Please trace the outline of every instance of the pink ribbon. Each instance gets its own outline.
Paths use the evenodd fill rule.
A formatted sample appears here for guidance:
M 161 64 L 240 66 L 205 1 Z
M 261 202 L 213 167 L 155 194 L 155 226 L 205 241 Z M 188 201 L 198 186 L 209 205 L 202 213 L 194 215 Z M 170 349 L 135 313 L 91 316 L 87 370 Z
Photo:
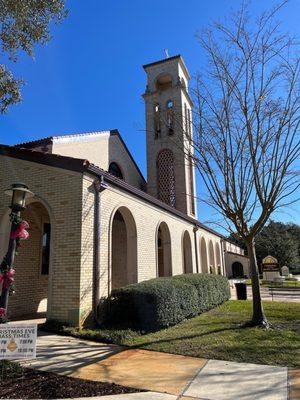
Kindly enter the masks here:
M 29 225 L 26 221 L 22 221 L 20 225 L 19 225 L 17 229 L 12 232 L 10 237 L 13 239 L 19 238 L 22 240 L 24 240 L 28 238 L 29 236 L 29 234 L 26 229 L 30 228 L 29 227 Z
M 10 270 L 3 274 L 0 274 L 0 284 L 2 281 L 2 286 L 4 289 L 8 289 L 10 287 L 14 280 L 15 271 L 14 269 L 10 269 Z

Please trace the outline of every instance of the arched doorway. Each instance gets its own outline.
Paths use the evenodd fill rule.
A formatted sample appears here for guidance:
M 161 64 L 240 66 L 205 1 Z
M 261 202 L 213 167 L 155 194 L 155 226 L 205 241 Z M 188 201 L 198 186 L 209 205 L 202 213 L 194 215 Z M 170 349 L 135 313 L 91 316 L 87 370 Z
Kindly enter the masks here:
M 157 271 L 159 277 L 168 276 L 172 276 L 172 267 L 171 240 L 169 228 L 165 222 L 162 222 L 159 226 L 157 232 L 156 244 L 157 254 Z
M 183 237 L 183 241 L 182 245 L 183 249 L 183 272 L 186 273 L 193 273 L 192 258 L 191 240 L 188 231 L 185 231 Z
M 51 223 L 49 214 L 46 208 L 41 202 L 35 200 L 28 204 L 26 208 L 22 213 L 22 218 L 28 222 L 29 226 L 29 237 L 26 241 L 21 241 L 21 247 L 19 253 L 15 258 L 14 268 L 16 272 L 14 279 L 15 288 L 15 294 L 9 297 L 9 301 L 8 314 L 10 318 L 16 318 L 44 316 L 46 315 L 48 304 L 48 287 L 50 271 L 51 257 Z M 1 257 L 6 253 L 7 248 L 1 250 Z
M 206 242 L 204 238 L 204 237 L 201 238 L 200 247 L 201 265 L 202 274 L 203 273 L 207 273 L 209 272 L 208 269 L 207 250 Z
M 111 256 L 112 263 L 111 264 L 111 288 L 114 289 L 133 283 L 137 283 L 137 240 L 136 225 L 133 217 L 130 211 L 125 207 L 121 207 L 114 213 L 112 224 L 112 236 L 111 241 L 112 245 L 111 247 L 112 251 Z
M 217 274 L 221 275 L 222 273 L 221 255 L 220 246 L 218 242 L 217 242 L 215 247 L 216 253 L 216 264 Z
M 209 259 L 210 273 L 213 274 L 215 273 L 215 261 L 214 248 L 213 243 L 210 239 L 209 246 Z
M 239 262 L 237 261 L 232 264 L 232 277 L 235 278 L 240 278 L 244 277 L 244 272 L 243 265 Z

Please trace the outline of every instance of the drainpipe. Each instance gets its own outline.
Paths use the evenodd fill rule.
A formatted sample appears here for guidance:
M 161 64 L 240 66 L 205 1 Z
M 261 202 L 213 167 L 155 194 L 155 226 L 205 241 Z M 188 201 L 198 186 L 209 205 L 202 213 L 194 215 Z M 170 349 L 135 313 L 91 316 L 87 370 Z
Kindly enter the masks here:
M 94 198 L 94 251 L 93 274 L 93 314 L 94 320 L 98 326 L 100 322 L 98 314 L 98 310 L 100 295 L 100 252 L 101 230 L 101 198 L 100 193 L 109 187 L 104 181 L 103 175 L 100 179 L 96 179 L 93 184 L 95 197 Z
M 197 237 L 197 232 L 199 228 L 196 225 L 193 229 L 194 235 L 195 254 L 196 262 L 196 270 L 198 274 L 199 272 L 199 263 L 198 254 Z
M 224 239 L 221 239 L 221 251 L 223 267 L 223 275 L 226 276 L 226 253 L 225 255 L 226 251 L 226 243 Z

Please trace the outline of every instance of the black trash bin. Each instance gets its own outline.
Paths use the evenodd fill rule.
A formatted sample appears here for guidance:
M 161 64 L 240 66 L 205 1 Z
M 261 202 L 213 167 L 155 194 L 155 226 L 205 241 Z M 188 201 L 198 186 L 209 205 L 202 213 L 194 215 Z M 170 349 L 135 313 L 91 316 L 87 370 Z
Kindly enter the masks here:
M 237 298 L 239 300 L 247 300 L 247 287 L 246 283 L 240 282 L 236 283 L 235 283 Z

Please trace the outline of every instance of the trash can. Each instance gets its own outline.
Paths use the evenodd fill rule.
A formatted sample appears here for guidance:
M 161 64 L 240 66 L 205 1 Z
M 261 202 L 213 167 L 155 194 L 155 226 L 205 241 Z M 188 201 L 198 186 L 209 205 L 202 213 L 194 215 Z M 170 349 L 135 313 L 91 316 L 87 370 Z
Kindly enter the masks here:
M 240 282 L 236 283 L 235 283 L 237 298 L 237 300 L 247 300 L 247 287 L 246 283 Z

